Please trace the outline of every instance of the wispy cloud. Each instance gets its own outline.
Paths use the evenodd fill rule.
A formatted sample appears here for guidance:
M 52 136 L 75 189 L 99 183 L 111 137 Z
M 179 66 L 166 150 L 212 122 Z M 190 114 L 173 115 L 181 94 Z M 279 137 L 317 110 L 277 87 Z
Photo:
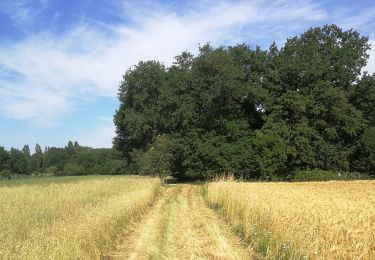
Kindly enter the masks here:
M 332 13 L 332 19 L 338 21 L 343 28 L 348 29 L 354 28 L 355 29 L 361 29 L 362 32 L 366 34 L 370 34 L 374 36 L 375 30 L 375 7 L 370 6 L 364 10 L 358 10 L 360 11 L 355 10 L 355 7 L 351 8 L 343 7 L 339 8 Z M 355 16 L 352 14 L 355 13 Z
M 84 135 L 73 137 L 74 140 L 79 140 L 80 145 L 87 146 L 95 148 L 99 148 L 112 147 L 112 143 L 111 142 L 115 134 L 115 127 L 111 124 L 102 124 L 95 128 L 90 130 L 86 133 Z
M 19 27 L 22 28 L 28 25 L 32 25 L 34 21 L 48 6 L 48 0 L 2 0 L 0 3 L 0 12 L 7 14 L 13 21 L 14 24 Z
M 43 87 L 35 87 L 31 89 L 24 82 L 20 86 L 8 88 L 3 87 L 0 84 L 0 109 L 4 117 L 22 120 L 29 120 L 33 122 L 35 126 L 42 127 L 49 127 L 54 126 L 58 123 L 58 119 L 60 119 L 67 113 L 71 111 L 73 103 L 67 102 L 68 94 L 65 94 L 53 91 L 53 88 Z
M 105 123 L 113 123 L 113 117 L 105 116 L 98 116 L 98 120 Z
M 371 50 L 369 52 L 370 58 L 367 65 L 364 69 L 364 71 L 366 71 L 370 73 L 370 74 L 375 73 L 375 39 L 368 42 L 371 44 Z

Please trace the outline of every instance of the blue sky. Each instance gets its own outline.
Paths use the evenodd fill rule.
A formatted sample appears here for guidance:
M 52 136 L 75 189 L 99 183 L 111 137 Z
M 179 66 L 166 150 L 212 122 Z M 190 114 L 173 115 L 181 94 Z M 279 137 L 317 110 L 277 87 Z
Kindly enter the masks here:
M 156 59 L 168 66 L 176 55 L 185 50 L 196 53 L 199 45 L 208 42 L 215 46 L 242 43 L 267 48 L 274 40 L 281 46 L 287 37 L 298 35 L 309 28 L 334 22 L 345 29 L 353 28 L 369 38 L 374 47 L 370 52 L 370 60 L 366 70 L 375 73 L 375 4 L 373 0 L 357 1 L 334 1 L 287 0 L 267 1 L 263 0 L 245 1 L 212 0 L 194 1 L 138 1 L 102 0 L 1 0 L 0 7 L 0 146 L 21 148 L 25 143 L 33 146 L 38 143 L 44 146 L 64 146 L 70 140 L 77 140 L 80 144 L 95 147 L 110 147 L 114 136 L 113 115 L 118 107 L 117 88 L 125 71 L 140 60 Z

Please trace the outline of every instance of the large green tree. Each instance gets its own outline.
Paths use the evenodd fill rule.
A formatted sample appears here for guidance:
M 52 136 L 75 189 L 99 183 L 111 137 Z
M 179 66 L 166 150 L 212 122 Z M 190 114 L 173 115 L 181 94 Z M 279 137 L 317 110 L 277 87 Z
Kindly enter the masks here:
M 153 141 L 154 137 L 158 132 L 157 126 L 158 122 L 158 115 L 156 105 L 163 85 L 165 81 L 165 70 L 164 66 L 157 62 L 153 61 L 147 62 L 140 62 L 134 69 L 130 70 L 125 74 L 124 79 L 119 89 L 119 98 L 121 105 L 115 116 L 115 123 L 117 127 L 116 131 L 117 135 L 114 142 L 116 148 L 123 152 L 123 153 L 130 162 L 130 153 L 135 149 L 146 149 L 149 144 Z
M 152 169 L 152 157 L 161 158 L 164 152 L 168 160 L 162 170 L 155 166 L 154 171 L 165 171 L 165 166 L 176 176 L 192 178 L 211 178 L 219 174 L 230 173 L 246 178 L 286 178 L 298 170 L 319 169 L 338 171 L 358 170 L 365 171 L 371 169 L 356 162 L 355 155 L 360 145 L 369 145 L 371 131 L 370 126 L 374 126 L 373 104 L 375 100 L 374 76 L 360 74 L 368 58 L 369 40 L 353 30 L 345 31 L 335 25 L 328 25 L 321 28 L 313 28 L 299 36 L 288 39 L 280 49 L 273 43 L 268 50 L 242 45 L 214 48 L 208 44 L 201 46 L 196 57 L 186 51 L 176 57 L 172 67 L 166 68 L 156 61 L 141 62 L 125 74 L 119 90 L 120 107 L 115 116 L 116 134 L 115 147 L 122 152 L 132 170 Z M 164 136 L 169 141 L 168 150 L 151 151 L 159 143 L 158 136 Z M 368 166 L 372 155 L 367 151 L 367 160 L 364 164 Z

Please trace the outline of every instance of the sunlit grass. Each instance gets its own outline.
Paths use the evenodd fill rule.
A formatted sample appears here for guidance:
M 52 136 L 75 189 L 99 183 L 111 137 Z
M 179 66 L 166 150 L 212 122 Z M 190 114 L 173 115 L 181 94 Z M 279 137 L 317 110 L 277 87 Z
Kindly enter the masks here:
M 97 258 L 101 255 L 113 249 L 114 243 L 121 233 L 135 217 L 139 216 L 155 198 L 160 183 L 159 179 L 153 178 L 131 176 L 123 177 L 115 177 L 80 179 L 76 181 L 63 182 L 60 178 L 56 183 L 51 178 L 47 182 L 0 187 L 0 259 L 88 259 Z
M 30 177 L 18 177 L 10 179 L 11 180 L 6 179 L 0 180 L 0 187 L 1 187 L 8 186 L 6 187 L 21 185 L 47 185 L 55 183 L 64 183 L 71 182 L 86 181 L 92 179 L 101 179 L 110 178 L 114 176 L 104 175 L 86 175 L 84 176 L 52 176 Z
M 375 181 L 353 181 L 349 182 L 279 183 L 252 183 L 218 182 L 208 184 L 205 191 L 206 197 L 210 205 L 218 210 L 227 220 L 242 238 L 251 245 L 258 254 L 269 259 L 313 259 L 317 258 L 330 259 L 371 259 L 375 254 Z

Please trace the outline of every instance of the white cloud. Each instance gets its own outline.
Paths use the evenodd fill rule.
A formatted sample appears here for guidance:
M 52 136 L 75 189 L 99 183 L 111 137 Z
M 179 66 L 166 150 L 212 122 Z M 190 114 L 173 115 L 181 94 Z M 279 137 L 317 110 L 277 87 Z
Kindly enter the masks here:
M 371 45 L 371 50 L 369 52 L 370 57 L 369 58 L 367 66 L 364 69 L 364 71 L 368 71 L 370 74 L 375 73 L 375 40 L 370 40 L 369 42 Z
M 74 110 L 76 102 L 96 96 L 115 96 L 121 77 L 128 68 L 136 64 L 139 60 L 154 59 L 170 64 L 174 56 L 185 50 L 196 50 L 199 43 L 210 42 L 215 45 L 236 43 L 248 40 L 250 28 L 261 28 L 263 34 L 271 32 L 277 25 L 279 29 L 301 25 L 308 21 L 317 21 L 325 19 L 327 15 L 320 7 L 307 0 L 302 0 L 293 2 L 282 0 L 270 1 L 250 1 L 207 1 L 190 5 L 182 15 L 162 5 L 145 5 L 140 8 L 138 3 L 124 4 L 125 14 L 130 16 L 131 23 L 115 26 L 86 21 L 79 22 L 75 28 L 59 35 L 43 32 L 32 35 L 12 46 L 0 46 L 0 74 L 3 67 L 21 77 L 17 80 L 0 79 L 0 116 L 29 121 L 47 127 L 56 124 L 65 114 Z M 15 16 L 21 17 L 16 11 Z M 249 36 L 256 38 L 256 34 Z
M 85 146 L 87 146 L 95 148 L 111 148 L 112 146 L 112 141 L 115 135 L 115 128 L 113 124 L 107 125 L 108 124 L 103 124 L 93 129 L 86 134 L 82 136 L 79 136 L 75 137 L 75 140 L 79 140 L 79 144 Z

